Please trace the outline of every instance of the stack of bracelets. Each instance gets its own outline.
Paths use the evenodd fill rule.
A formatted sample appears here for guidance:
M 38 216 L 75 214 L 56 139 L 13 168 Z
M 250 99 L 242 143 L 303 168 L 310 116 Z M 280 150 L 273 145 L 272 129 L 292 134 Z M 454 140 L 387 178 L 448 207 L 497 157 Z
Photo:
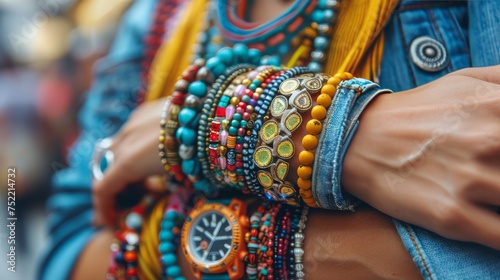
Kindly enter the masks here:
M 304 279 L 303 251 L 304 231 L 309 207 L 332 208 L 340 203 L 334 200 L 339 169 L 336 165 L 327 175 L 317 169 L 325 170 L 323 161 L 342 158 L 349 140 L 356 128 L 357 119 L 370 100 L 381 91 L 374 84 L 362 79 L 356 79 L 349 73 L 345 72 L 334 75 L 316 74 L 307 67 L 283 68 L 263 64 L 261 52 L 236 43 L 232 48 L 221 48 L 214 57 L 207 60 L 198 58 L 189 66 L 175 85 L 175 90 L 165 103 L 160 124 L 159 153 L 162 162 L 173 181 L 189 187 L 182 191 L 211 198 L 237 190 L 245 194 L 251 194 L 264 199 L 252 215 L 241 214 L 249 221 L 247 225 L 243 221 L 237 231 L 244 234 L 244 244 L 234 243 L 226 244 L 208 255 L 215 240 L 226 240 L 229 236 L 217 236 L 221 228 L 230 233 L 236 225 L 236 220 L 224 229 L 215 214 L 193 217 L 185 207 L 187 199 L 178 199 L 175 191 L 171 194 L 159 226 L 157 252 L 163 279 L 183 279 L 176 254 L 180 244 L 185 255 L 194 254 L 191 250 L 205 252 L 201 259 L 212 258 L 212 262 L 231 253 L 224 253 L 225 249 L 243 251 L 245 268 L 243 272 L 249 279 Z M 125 229 L 117 234 L 117 241 L 111 246 L 113 254 L 108 279 L 137 279 L 137 256 L 142 217 L 153 200 L 149 198 L 127 216 Z M 330 145 L 328 140 L 338 147 L 332 156 L 323 154 L 321 145 Z M 178 241 L 184 239 L 186 222 L 201 236 L 186 233 L 193 241 Z M 321 180 L 318 176 L 333 178 L 326 189 L 311 182 Z M 294 157 L 299 164 L 296 172 L 290 171 L 291 161 Z M 337 133 L 332 139 L 325 139 L 325 133 Z M 234 212 L 242 211 L 231 202 Z M 292 139 L 296 135 L 301 139 L 299 144 Z M 217 204 L 214 209 L 222 209 L 224 204 Z M 199 205 L 212 205 L 210 200 Z M 192 262 L 192 270 L 200 264 Z M 202 273 L 215 272 L 207 268 Z M 206 228 L 216 228 L 210 233 Z

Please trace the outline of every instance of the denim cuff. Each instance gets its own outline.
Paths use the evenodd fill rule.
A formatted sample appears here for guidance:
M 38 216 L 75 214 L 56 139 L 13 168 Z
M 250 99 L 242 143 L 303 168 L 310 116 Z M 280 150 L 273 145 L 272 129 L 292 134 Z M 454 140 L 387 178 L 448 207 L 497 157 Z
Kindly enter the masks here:
M 354 204 L 349 197 L 344 197 L 341 188 L 341 178 L 343 159 L 349 145 L 359 124 L 359 117 L 368 104 L 380 93 L 390 93 L 393 91 L 387 90 L 382 90 L 379 85 L 368 80 L 358 78 L 354 78 L 340 83 L 327 114 L 323 127 L 323 131 L 320 135 L 314 163 L 312 181 L 312 190 L 313 196 L 316 202 L 321 208 L 333 210 L 347 210 L 354 211 Z

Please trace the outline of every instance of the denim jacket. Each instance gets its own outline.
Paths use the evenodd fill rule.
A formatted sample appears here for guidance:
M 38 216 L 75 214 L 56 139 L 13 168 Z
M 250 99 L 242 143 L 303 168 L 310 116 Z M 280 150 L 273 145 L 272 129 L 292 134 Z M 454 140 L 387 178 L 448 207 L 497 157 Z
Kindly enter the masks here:
M 91 176 L 88 166 L 95 140 L 115 134 L 135 107 L 136 96 L 140 84 L 139 80 L 143 50 L 143 38 L 147 31 L 154 6 L 156 0 L 137 0 L 124 17 L 121 29 L 108 56 L 100 61 L 96 68 L 95 81 L 80 116 L 82 131 L 68 158 L 69 167 L 58 172 L 53 179 L 53 194 L 47 204 L 50 213 L 49 226 L 50 240 L 37 278 L 51 280 L 67 279 L 78 257 L 97 230 L 91 226 L 92 211 Z M 391 89 L 395 92 L 415 87 L 440 77 L 450 72 L 464 67 L 500 64 L 500 2 L 492 1 L 446 2 L 439 1 L 431 2 L 403 1 L 386 28 L 386 41 L 380 80 L 382 87 Z M 500 279 L 500 252 L 479 245 L 447 240 L 421 228 L 394 220 L 397 229 L 408 251 L 426 279 Z M 412 41 L 419 36 L 428 36 L 440 42 L 446 50 L 449 60 L 444 69 L 434 72 L 424 71 L 413 63 L 409 51 Z
M 385 28 L 385 46 L 379 82 L 383 88 L 389 88 L 396 92 L 416 87 L 429 82 L 455 70 L 467 67 L 476 67 L 496 65 L 500 64 L 500 1 L 471 1 L 466 2 L 460 1 L 449 2 L 443 1 L 428 2 L 412 1 L 403 1 Z M 500 251 L 469 243 L 448 240 L 426 230 L 400 221 L 393 220 L 405 246 L 425 279 L 500 279 Z M 415 62 L 410 49 L 413 41 L 424 36 L 429 37 L 441 43 L 445 48 L 449 61 L 443 65 L 444 69 L 436 71 L 439 67 L 430 71 L 423 70 Z

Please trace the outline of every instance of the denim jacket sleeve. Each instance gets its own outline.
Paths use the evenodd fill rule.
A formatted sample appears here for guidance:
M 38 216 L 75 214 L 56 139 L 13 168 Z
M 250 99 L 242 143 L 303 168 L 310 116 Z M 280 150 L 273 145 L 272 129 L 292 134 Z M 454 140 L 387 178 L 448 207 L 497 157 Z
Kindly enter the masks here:
M 88 94 L 86 102 L 80 113 L 81 132 L 78 140 L 69 153 L 67 161 L 69 166 L 57 172 L 53 178 L 53 193 L 47 203 L 49 214 L 49 238 L 44 257 L 40 263 L 38 279 L 48 279 L 53 280 L 68 279 L 74 264 L 85 246 L 98 229 L 91 227 L 92 211 L 91 177 L 89 164 L 95 141 L 114 134 L 126 120 L 136 104 L 136 98 L 140 83 L 141 60 L 143 55 L 143 38 L 149 27 L 151 16 L 156 0 L 136 0 L 123 17 L 121 26 L 108 55 L 96 64 L 94 82 Z
M 381 86 L 392 89 L 396 92 L 419 86 L 436 79 L 450 72 L 467 67 L 480 67 L 500 64 L 500 1 L 410 1 L 404 0 L 386 27 L 384 56 L 382 60 L 382 72 L 379 78 Z M 500 252 L 480 245 L 469 243 L 448 240 L 426 230 L 400 221 L 393 220 L 405 246 L 425 279 L 500 279 Z M 428 37 L 441 43 L 444 47 L 449 60 L 443 69 L 434 71 L 426 71 L 414 63 L 410 49 L 414 40 L 423 36 Z

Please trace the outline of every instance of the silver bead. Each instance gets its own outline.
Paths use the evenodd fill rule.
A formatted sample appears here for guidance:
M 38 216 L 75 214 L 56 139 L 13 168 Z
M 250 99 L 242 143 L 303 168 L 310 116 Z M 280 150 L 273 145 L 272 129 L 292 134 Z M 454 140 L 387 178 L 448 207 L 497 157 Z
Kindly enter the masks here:
M 304 279 L 305 277 L 305 273 L 302 271 L 297 271 L 296 274 L 297 279 Z
M 301 244 L 304 239 L 304 235 L 302 233 L 298 232 L 296 232 L 294 238 L 295 236 L 295 242 L 298 243 L 300 242 Z
M 315 50 L 311 52 L 311 58 L 315 61 L 323 62 L 324 61 L 326 57 L 324 53 L 323 52 L 318 50 Z
M 304 254 L 304 250 L 301 248 L 294 248 L 294 254 L 296 258 L 302 258 Z
M 199 97 L 191 94 L 187 96 L 184 102 L 184 105 L 187 107 L 198 109 L 199 109 L 200 105 L 201 105 L 201 101 Z
M 193 157 L 194 153 L 194 147 L 192 146 L 187 146 L 183 144 L 182 143 L 179 147 L 178 151 L 179 157 L 185 160 L 190 159 Z
M 206 61 L 206 60 L 202 58 L 198 58 L 200 59 L 196 59 L 194 62 L 194 65 L 202 67 L 205 65 Z
M 304 265 L 301 263 L 299 263 L 295 265 L 295 270 L 298 271 L 302 271 L 304 269 Z
M 178 79 L 174 86 L 176 90 L 184 92 L 188 90 L 187 89 L 189 85 L 189 84 L 186 80 L 182 79 L 179 80 Z
M 326 7 L 331 9 L 335 9 L 338 8 L 339 4 L 339 2 L 335 0 L 327 0 L 326 3 Z
M 333 29 L 331 25 L 324 23 L 318 25 L 318 29 L 319 35 L 323 36 L 327 35 L 328 37 L 333 31 Z
M 209 83 L 213 83 L 214 79 L 213 75 L 211 73 L 206 67 L 203 67 L 198 70 L 196 78 L 199 80 L 208 82 Z
M 134 245 L 138 244 L 139 240 L 139 235 L 133 232 L 130 232 L 126 234 L 125 237 L 126 242 L 130 245 Z

